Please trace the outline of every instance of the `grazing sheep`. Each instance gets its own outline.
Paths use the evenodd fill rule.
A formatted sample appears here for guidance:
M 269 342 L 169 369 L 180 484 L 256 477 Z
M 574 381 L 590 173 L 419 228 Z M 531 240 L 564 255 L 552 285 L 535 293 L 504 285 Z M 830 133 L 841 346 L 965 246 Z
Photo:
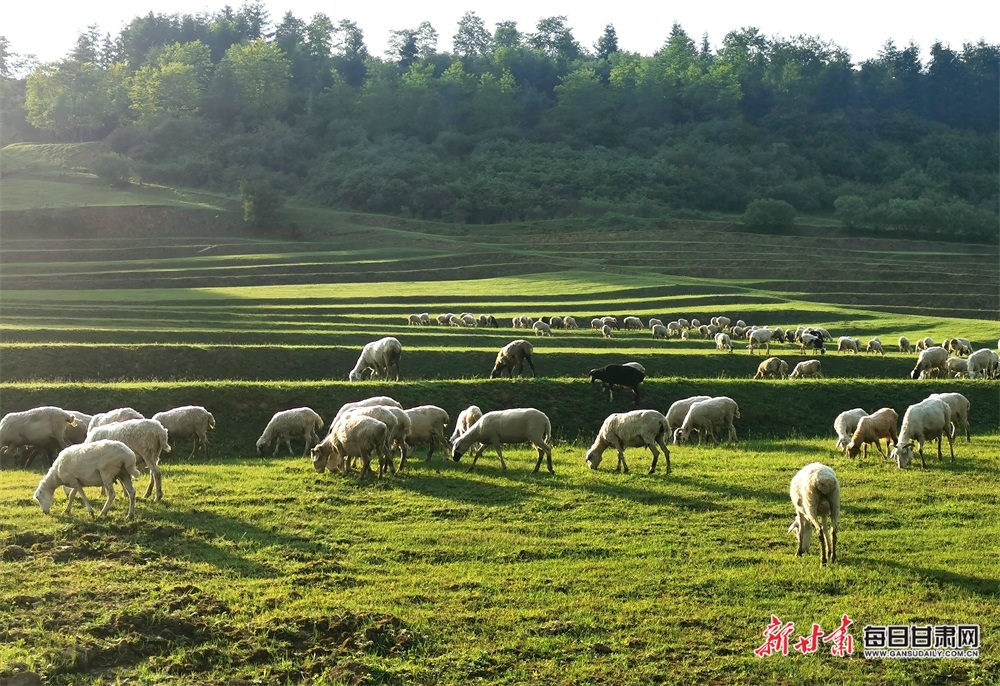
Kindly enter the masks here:
M 350 416 L 334 426 L 332 432 L 320 443 L 312 448 L 311 457 L 314 469 L 320 473 L 327 469 L 331 471 L 340 471 L 346 476 L 350 469 L 351 458 L 361 459 L 362 464 L 361 478 L 372 472 L 370 465 L 372 456 L 376 454 L 379 458 L 379 479 L 383 476 L 387 463 L 391 465 L 391 460 L 388 455 L 389 428 L 383 422 L 366 415 Z
M 623 325 L 626 330 L 641 330 L 645 328 L 640 318 L 635 316 L 626 316 L 623 320 Z
M 897 343 L 900 352 L 907 353 L 914 352 L 910 342 L 908 338 L 904 336 L 900 336 Z
M 916 351 L 921 351 L 925 350 L 929 348 L 935 347 L 932 337 L 925 337 L 925 338 L 918 340 L 916 346 Z
M 453 444 L 456 440 L 462 434 L 483 415 L 481 409 L 475 405 L 471 405 L 460 413 L 457 418 L 455 428 L 453 433 L 448 442 Z
M 532 328 L 536 336 L 542 336 L 547 335 L 551 336 L 551 326 L 540 320 L 535 322 L 532 326 Z
M 564 328 L 564 321 L 562 317 L 558 316 L 554 316 L 550 318 L 549 324 L 550 328 L 555 329 L 560 329 Z
M 836 418 L 834 424 L 834 428 L 837 436 L 836 447 L 839 450 L 846 451 L 861 418 L 869 415 L 863 408 L 855 408 L 840 413 Z
M 463 321 L 460 315 L 451 314 L 449 320 L 448 325 L 452 327 L 463 327 Z
M 574 317 L 570 316 L 563 317 L 563 327 L 566 329 L 578 329 L 578 325 Z
M 731 338 L 739 338 L 743 337 L 745 333 L 745 328 L 737 326 L 733 326 L 730 330 Z
M 733 347 L 730 336 L 724 332 L 720 332 L 715 335 L 716 350 L 721 351 L 727 351 L 731 353 L 733 352 Z
M 942 398 L 928 397 L 919 403 L 909 406 L 904 415 L 896 446 L 890 455 L 890 459 L 895 459 L 899 468 L 904 468 L 912 461 L 914 443 L 918 443 L 922 466 L 926 468 L 923 452 L 924 443 L 928 440 L 937 440 L 938 458 L 942 460 L 941 442 L 942 436 L 947 436 L 952 459 L 954 461 L 951 407 Z
M 690 323 L 687 319 L 681 318 L 680 317 L 677 321 L 680 328 L 683 329 L 690 329 Z
M 775 327 L 773 330 L 772 340 L 781 343 L 785 343 L 787 339 L 787 335 L 785 331 L 780 327 Z
M 103 413 L 95 414 L 92 418 L 88 427 L 88 431 L 103 425 L 131 419 L 141 419 L 146 418 L 142 414 L 130 407 L 123 407 Z
M 840 513 L 840 486 L 834 471 L 828 466 L 815 462 L 803 467 L 791 480 L 789 492 L 796 514 L 795 519 L 789 527 L 788 532 L 796 534 L 798 541 L 797 556 L 801 556 L 807 552 L 811 542 L 811 532 L 814 526 L 819 533 L 821 565 L 836 561 L 837 529 Z
M 274 414 L 256 443 L 257 453 L 264 456 L 264 451 L 274 443 L 272 456 L 276 456 L 282 441 L 284 441 L 290 454 L 294 455 L 291 445 L 291 438 L 301 436 L 305 438 L 303 457 L 307 454 L 312 446 L 319 442 L 318 432 L 323 428 L 323 421 L 321 416 L 309 407 L 299 407 L 278 412 Z
M 846 450 L 848 457 L 854 458 L 863 451 L 863 457 L 867 459 L 868 444 L 873 443 L 880 454 L 884 457 L 888 456 L 890 441 L 894 444 L 898 443 L 898 435 L 896 427 L 898 422 L 898 413 L 892 408 L 884 407 L 870 415 L 860 418 Z M 880 442 L 884 438 L 886 442 L 886 451 L 882 450 Z
M 426 325 L 430 324 L 430 317 L 429 313 L 425 312 L 419 315 L 421 325 Z
M 841 336 L 838 340 L 838 352 L 850 352 L 856 354 L 859 352 L 858 346 L 856 340 L 847 336 Z
M 699 331 L 703 334 L 706 339 L 712 339 L 721 332 L 721 328 L 716 325 L 704 325 L 699 327 Z
M 444 435 L 445 429 L 450 420 L 447 412 L 442 408 L 432 405 L 423 405 L 405 410 L 405 414 L 409 417 L 411 424 L 410 431 L 404 442 L 407 447 L 412 447 L 424 443 L 428 444 L 427 460 L 430 460 L 436 445 L 440 445 L 446 453 L 450 451 L 450 446 Z
M 712 318 L 711 324 L 712 323 L 718 326 L 723 330 L 729 328 L 731 321 L 730 317 L 721 316 Z
M 591 329 L 602 330 L 603 322 L 601 318 L 593 318 L 591 321 Z
M 657 325 L 664 326 L 663 321 L 658 318 L 650 318 L 648 321 L 648 327 L 651 329 Z
M 533 471 L 537 473 L 541 465 L 543 457 L 547 458 L 548 472 L 553 473 L 551 441 L 551 424 L 548 417 L 542 412 L 534 408 L 518 408 L 487 412 L 453 443 L 453 460 L 457 462 L 468 449 L 476 444 L 482 444 L 475 451 L 472 464 L 468 471 L 472 470 L 486 446 L 492 446 L 496 451 L 500 460 L 502 469 L 507 470 L 501 448 L 504 443 L 531 443 L 538 453 L 538 459 Z
M 665 416 L 667 421 L 669 432 L 672 438 L 675 431 L 683 425 L 683 422 L 690 408 L 694 403 L 711 399 L 711 396 L 699 395 L 675 401 L 669 408 Z
M 85 442 L 90 443 L 100 440 L 108 439 L 121 442 L 128 446 L 150 471 L 150 481 L 143 497 L 148 498 L 155 491 L 154 501 L 159 502 L 162 498 L 162 478 L 159 466 L 161 452 L 172 452 L 168 440 L 168 432 L 159 421 L 151 419 L 133 419 L 100 426 L 89 432 Z
M 360 415 L 369 416 L 382 422 L 388 427 L 389 433 L 387 441 L 391 452 L 399 451 L 401 463 L 399 469 L 405 468 L 406 454 L 406 441 L 412 429 L 412 424 L 410 418 L 403 409 L 392 406 L 362 406 L 354 409 L 340 418 L 339 423 L 343 423 L 347 418 Z M 389 454 L 387 465 L 394 474 L 396 469 Z M 328 435 L 335 432 L 335 427 L 331 426 Z
M 669 336 L 666 327 L 661 324 L 656 324 L 651 327 L 652 337 L 653 339 L 660 338 L 666 339 Z
M 948 340 L 947 345 L 943 344 L 944 347 L 956 355 L 961 356 L 967 356 L 971 355 L 973 351 L 971 342 L 967 339 L 961 338 L 956 338 Z
M 997 354 L 990 349 L 986 348 L 982 348 L 969 355 L 967 359 L 967 372 L 968 378 L 973 379 L 977 378 L 981 376 L 987 379 L 996 378 L 1000 361 Z
M 132 478 L 142 476 L 136 466 L 137 456 L 126 444 L 114 440 L 98 440 L 98 441 L 69 446 L 62 450 L 47 473 L 41 480 L 32 497 L 48 515 L 54 500 L 54 492 L 59 485 L 70 488 L 68 503 L 64 514 L 70 515 L 74 497 L 79 494 L 90 515 L 94 516 L 92 507 L 83 490 L 85 486 L 104 486 L 109 496 L 98 517 L 103 517 L 109 510 L 116 497 L 113 485 L 116 480 L 120 482 L 129 500 L 129 507 L 126 519 L 132 519 L 135 511 L 135 491 L 132 485 Z
M 12 448 L 18 448 L 25 445 L 38 447 L 55 454 L 72 444 L 66 435 L 68 430 L 78 426 L 79 422 L 72 413 L 54 406 L 44 406 L 20 412 L 12 412 L 5 415 L 0 421 L 0 454 L 5 454 Z
M 606 325 L 615 330 L 620 330 L 620 326 L 618 321 L 616 317 L 610 316 L 602 317 L 602 325 Z
M 960 377 L 967 376 L 968 372 L 968 360 L 965 358 L 953 357 L 949 357 L 945 364 L 946 375 L 952 377 Z
M 203 449 L 205 459 L 209 458 L 207 452 L 208 445 L 207 432 L 217 426 L 214 417 L 205 407 L 189 405 L 175 408 L 154 414 L 152 418 L 164 426 L 168 432 L 169 438 L 175 445 L 181 440 L 192 438 L 192 450 L 187 458 L 191 459 L 200 445 Z
M 588 374 L 591 384 L 601 380 L 603 388 L 609 392 L 609 398 L 613 401 L 613 387 L 618 386 L 628 388 L 633 391 L 636 404 L 639 399 L 639 386 L 646 374 L 632 366 L 611 364 L 601 368 L 590 370 Z
M 478 323 L 476 317 L 470 313 L 464 313 L 460 318 L 461 326 L 466 327 L 476 327 Z
M 821 361 L 817 359 L 810 360 L 799 362 L 795 367 L 789 376 L 789 379 L 807 378 L 811 377 L 824 378 L 821 369 Z
M 437 315 L 436 320 L 439 325 L 446 326 L 450 324 L 451 319 L 454 315 L 451 313 L 444 313 Z
M 967 441 L 971 443 L 970 428 L 968 420 L 968 415 L 971 405 L 970 401 L 962 394 L 955 392 L 948 392 L 944 393 L 933 393 L 929 397 L 941 399 L 948 405 L 951 411 L 951 418 L 952 428 L 950 432 L 954 438 L 958 436 L 957 432 L 960 427 L 964 429 Z
M 410 314 L 408 317 L 408 325 L 416 325 L 418 326 L 422 324 L 419 314 Z
M 655 410 L 637 410 L 625 413 L 615 413 L 608 416 L 604 422 L 594 442 L 586 454 L 586 461 L 590 469 L 596 470 L 601 462 L 604 451 L 610 446 L 618 451 L 618 463 L 615 471 L 630 472 L 624 457 L 624 450 L 629 447 L 648 447 L 654 456 L 648 474 L 654 473 L 659 456 L 657 446 L 661 447 L 667 463 L 666 472 L 671 473 L 670 454 L 665 442 L 669 430 L 665 416 Z
M 725 396 L 719 396 L 691 404 L 681 426 L 673 432 L 673 443 L 678 446 L 687 441 L 692 431 L 698 431 L 700 446 L 704 437 L 711 437 L 715 441 L 714 429 L 719 428 L 726 429 L 728 433 L 728 443 L 736 443 L 737 436 L 733 420 L 741 416 L 736 402 Z
M 371 370 L 373 377 L 383 377 L 388 378 L 391 370 L 395 369 L 395 380 L 398 381 L 400 377 L 400 370 L 399 363 L 402 349 L 399 340 L 393 337 L 386 337 L 366 344 L 355 366 L 349 374 L 349 380 L 358 381 L 362 379 L 363 372 Z
M 869 340 L 867 344 L 866 351 L 868 353 L 875 353 L 884 356 L 884 352 L 883 348 L 882 343 L 879 338 L 876 337 Z
M 668 336 L 675 336 L 680 337 L 682 330 L 678 321 L 669 321 L 666 326 L 668 332 Z
M 742 319 L 738 319 L 735 325 L 736 326 L 745 329 L 747 326 L 746 322 Z
M 331 429 L 343 415 L 358 407 L 373 406 L 382 405 L 396 407 L 402 409 L 402 404 L 390 397 L 386 396 L 373 396 L 362 400 L 346 403 L 341 406 L 330 423 Z
M 604 323 L 601 328 L 601 333 L 604 338 L 612 338 L 612 327 Z
M 776 378 L 786 379 L 788 375 L 788 363 L 777 357 L 769 357 L 760 363 L 753 379 Z
M 944 373 L 945 365 L 949 355 L 947 350 L 939 346 L 932 346 L 923 349 L 920 353 L 916 364 L 910 375 L 912 379 L 919 379 L 923 373 L 926 377 L 935 372 L 940 373 Z
M 753 354 L 754 349 L 763 346 L 765 347 L 765 354 L 769 355 L 769 344 L 774 332 L 770 329 L 762 328 L 751 331 L 748 338 L 749 342 L 747 347 L 749 354 Z
M 523 376 L 524 363 L 527 362 L 532 372 L 532 376 L 536 376 L 536 371 L 532 359 L 533 347 L 531 343 L 523 339 L 516 339 L 509 343 L 500 350 L 496 357 L 494 367 L 491 372 L 490 378 L 502 377 L 505 372 L 508 378 L 513 378 L 514 369 Z

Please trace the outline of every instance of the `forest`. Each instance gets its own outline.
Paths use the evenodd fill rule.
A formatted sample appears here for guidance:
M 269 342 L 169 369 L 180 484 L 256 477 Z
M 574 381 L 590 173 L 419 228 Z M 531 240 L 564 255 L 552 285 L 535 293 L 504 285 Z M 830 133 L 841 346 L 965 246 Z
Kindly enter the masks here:
M 324 15 L 271 17 L 259 2 L 200 14 L 147 14 L 135 17 L 116 35 L 85 30 L 60 62 L 43 64 L 10 52 L 8 40 L 0 38 L 1 143 L 101 141 L 106 152 L 93 160 L 92 171 L 110 183 L 146 182 L 223 191 L 254 200 L 262 221 L 284 201 L 447 222 L 480 224 L 573 217 L 597 217 L 620 229 L 641 218 L 699 219 L 725 212 L 779 233 L 797 217 L 825 217 L 860 232 L 995 242 L 998 234 L 1000 45 L 981 42 L 956 47 L 934 43 L 923 63 L 920 46 L 885 43 L 876 58 L 857 62 L 838 45 L 817 36 L 768 37 L 752 26 L 733 29 L 715 50 L 674 23 L 655 55 L 620 51 L 613 24 L 589 48 L 576 39 L 564 16 L 545 17 L 529 30 L 507 20 L 491 27 L 470 11 L 455 26 L 449 52 L 438 47 L 449 40 L 428 23 L 391 32 L 388 51 L 372 55 L 356 22 Z M 4 164 L 3 174 L 19 174 L 17 165 Z

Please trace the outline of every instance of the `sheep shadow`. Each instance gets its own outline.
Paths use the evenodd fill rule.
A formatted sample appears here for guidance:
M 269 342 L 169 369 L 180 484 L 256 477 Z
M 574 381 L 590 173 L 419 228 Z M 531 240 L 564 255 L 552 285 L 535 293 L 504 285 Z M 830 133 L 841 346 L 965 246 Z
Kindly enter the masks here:
M 728 483 L 722 484 L 707 480 L 697 479 L 685 476 L 677 476 L 671 475 L 672 481 L 727 497 L 735 497 L 766 502 L 785 503 L 790 502 L 787 490 L 776 491 L 756 488 Z
M 910 565 L 887 559 L 874 559 L 863 557 L 852 558 L 852 563 L 856 562 L 868 568 L 875 568 L 880 567 L 903 572 L 907 578 L 920 578 L 927 581 L 934 582 L 942 586 L 954 586 L 962 589 L 970 593 L 995 600 L 1000 599 L 1000 578 L 981 577 L 958 573 L 948 570 Z
M 729 509 L 728 506 L 710 499 L 684 496 L 636 487 L 621 483 L 616 483 L 602 480 L 580 486 L 568 486 L 588 492 L 618 499 L 626 499 L 642 505 L 671 506 L 681 509 L 699 512 L 715 512 Z M 648 476 L 653 478 L 660 476 L 669 480 L 673 475 L 663 475 L 656 474 Z
M 433 463 L 426 463 L 423 469 L 405 472 L 402 477 L 393 479 L 392 483 L 394 487 L 426 496 L 451 500 L 472 505 L 490 506 L 495 505 L 507 505 L 527 500 L 530 494 L 525 488 L 518 485 L 529 477 L 542 478 L 549 476 L 547 472 L 535 475 L 530 472 L 509 466 L 507 471 L 501 470 L 497 464 L 494 468 L 477 466 L 472 476 L 478 475 L 487 479 L 476 479 L 473 483 L 466 479 L 446 479 L 441 478 L 446 472 L 461 472 L 465 475 L 467 467 L 460 464 L 455 467 L 439 465 L 435 466 L 434 472 L 429 470 Z M 491 483 L 492 479 L 503 480 L 498 483 Z

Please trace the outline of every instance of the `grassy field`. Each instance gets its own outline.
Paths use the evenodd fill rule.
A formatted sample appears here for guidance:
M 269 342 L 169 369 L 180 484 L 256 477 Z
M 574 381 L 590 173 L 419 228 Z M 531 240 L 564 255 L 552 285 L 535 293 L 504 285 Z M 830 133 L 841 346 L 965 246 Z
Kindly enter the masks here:
M 95 150 L 56 146 L 13 150 L 25 172 L 4 179 L 0 207 L 0 414 L 49 403 L 92 413 L 128 404 L 146 414 L 190 403 L 207 406 L 217 417 L 209 460 L 186 461 L 186 447 L 163 458 L 164 501 L 139 503 L 136 521 L 126 523 L 121 498 L 107 520 L 91 521 L 81 509 L 47 518 L 30 498 L 42 469 L 0 471 L 0 681 L 19 671 L 35 671 L 52 684 L 527 684 L 994 684 L 1000 682 L 1000 555 L 995 544 L 1000 532 L 1000 390 L 995 382 L 949 379 L 914 382 L 907 378 L 916 356 L 896 351 L 895 339 L 967 337 L 978 347 L 995 346 L 1000 335 L 1000 254 L 995 246 L 805 236 L 775 237 L 733 232 L 726 222 L 671 222 L 652 230 L 622 231 L 601 222 L 572 221 L 485 227 L 440 225 L 290 206 L 286 222 L 267 235 L 242 229 L 227 197 L 157 188 L 105 189 L 78 169 Z M 511 448 L 506 473 L 489 451 L 473 472 L 445 458 L 411 460 L 409 472 L 377 481 L 316 474 L 304 457 L 258 458 L 253 443 L 274 411 L 307 404 L 327 419 L 346 401 L 385 392 L 410 406 L 432 402 L 450 411 L 535 405 L 553 419 L 556 475 L 532 474 L 533 452 Z M 729 395 L 741 405 L 736 447 L 673 447 L 672 472 L 647 475 L 649 452 L 629 450 L 630 474 L 615 474 L 610 451 L 599 471 L 588 471 L 582 457 L 606 414 L 633 406 L 586 383 L 588 368 L 634 359 L 648 368 L 641 406 L 664 410 L 676 399 L 696 394 Z M 713 314 L 774 326 L 820 325 L 838 335 L 883 339 L 887 356 L 826 354 L 823 381 L 751 381 L 762 355 L 717 352 L 709 340 L 653 340 L 647 331 L 602 336 L 588 328 L 591 317 L 607 314 L 708 320 Z M 972 442 L 956 441 L 956 458 L 903 470 L 877 456 L 852 461 L 834 452 L 833 418 L 843 409 L 905 406 L 944 389 L 960 391 L 972 400 Z M 835 467 L 843 489 L 839 560 L 820 569 L 816 542 L 805 559 L 794 556 L 788 482 L 797 469 L 815 460 Z M 980 624 L 983 652 L 978 659 L 866 660 L 859 654 L 865 624 Z M 795 623 L 793 642 L 816 622 L 829 633 L 849 614 L 856 653 L 755 657 L 771 614 Z M 402 382 L 346 382 L 362 344 L 387 334 L 403 341 Z M 517 336 L 532 340 L 539 379 L 488 380 L 496 350 Z M 502 321 L 499 329 L 407 326 L 407 315 L 424 311 L 490 313 Z M 574 315 L 583 328 L 540 338 L 510 326 L 510 316 Z M 778 344 L 770 351 L 793 364 L 803 358 L 795 345 Z

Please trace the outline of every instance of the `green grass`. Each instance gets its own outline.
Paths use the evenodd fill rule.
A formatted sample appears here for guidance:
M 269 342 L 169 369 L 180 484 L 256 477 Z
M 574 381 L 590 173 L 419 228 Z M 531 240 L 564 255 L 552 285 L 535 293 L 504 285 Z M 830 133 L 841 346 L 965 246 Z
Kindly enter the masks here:
M 54 684 L 81 683 L 81 678 L 188 684 L 225 684 L 262 678 L 272 683 L 688 683 L 993 684 L 1000 678 L 1000 656 L 991 637 L 999 631 L 996 541 L 1000 506 L 995 487 L 1000 436 L 993 434 L 959 446 L 959 460 L 901 471 L 877 458 L 861 463 L 833 455 L 828 439 L 742 443 L 737 449 L 676 447 L 672 452 L 673 474 L 646 475 L 648 452 L 629 450 L 632 475 L 585 470 L 582 444 L 560 444 L 555 451 L 556 476 L 530 474 L 534 454 L 510 449 L 506 474 L 489 452 L 470 475 L 453 462 L 413 460 L 410 473 L 376 482 L 314 473 L 306 458 L 267 459 L 232 457 L 213 465 L 164 460 L 165 501 L 140 503 L 135 523 L 125 523 L 119 502 L 107 520 L 91 522 L 83 512 L 45 517 L 28 498 L 40 474 L 9 471 L 0 485 L 0 548 L 8 591 L 0 597 L 0 664 L 22 663 Z M 828 655 L 754 657 L 771 613 L 796 624 L 798 637 L 815 621 L 829 632 L 848 613 L 858 649 L 865 623 L 980 623 L 985 647 L 979 660 L 869 661 Z M 835 466 L 844 491 L 837 563 L 821 570 L 815 543 L 806 558 L 794 557 L 792 537 L 784 533 L 794 513 L 786 492 L 789 479 L 800 466 L 816 459 Z M 52 622 L 73 631 L 51 631 Z

